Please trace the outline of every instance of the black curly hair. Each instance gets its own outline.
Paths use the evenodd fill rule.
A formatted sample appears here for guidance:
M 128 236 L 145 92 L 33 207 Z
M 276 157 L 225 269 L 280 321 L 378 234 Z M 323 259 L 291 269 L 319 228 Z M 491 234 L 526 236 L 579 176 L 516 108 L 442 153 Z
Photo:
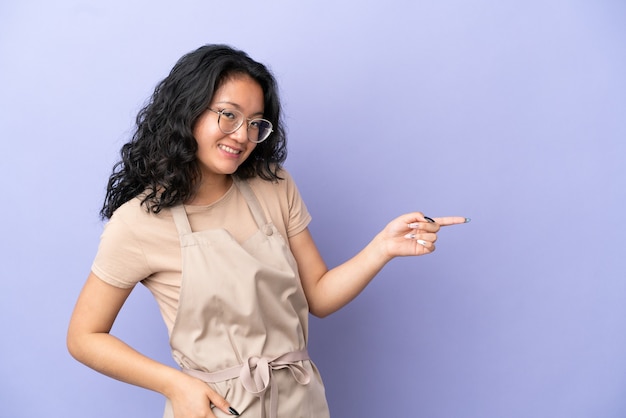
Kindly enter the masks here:
M 235 174 L 240 178 L 260 177 L 265 180 L 274 181 L 280 179 L 278 173 L 286 157 L 286 134 L 280 117 L 281 109 L 276 79 L 264 65 L 253 60 L 244 52 L 225 45 L 205 45 L 183 56 L 175 65 L 168 76 L 158 84 L 148 103 L 138 114 L 136 120 L 136 129 L 130 141 L 121 148 L 121 160 L 115 164 L 107 185 L 105 200 L 100 213 L 101 219 L 109 219 L 118 207 L 142 193 L 142 203 L 149 212 L 158 213 L 164 208 L 174 206 L 193 197 L 200 179 L 200 172 L 196 157 L 197 145 L 193 135 L 194 125 L 209 105 L 216 90 L 228 79 L 238 75 L 247 75 L 259 83 L 264 93 L 264 118 L 272 122 L 274 129 L 269 138 L 256 146 L 253 152 L 238 168 Z

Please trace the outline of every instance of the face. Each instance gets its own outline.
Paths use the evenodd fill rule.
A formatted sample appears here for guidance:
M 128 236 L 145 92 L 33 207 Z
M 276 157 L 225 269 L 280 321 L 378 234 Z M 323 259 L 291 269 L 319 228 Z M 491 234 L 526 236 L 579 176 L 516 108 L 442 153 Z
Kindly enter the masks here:
M 235 172 L 240 165 L 249 157 L 257 144 L 249 141 L 247 134 L 248 124 L 245 120 L 241 127 L 231 134 L 223 134 L 218 125 L 218 114 L 207 109 L 199 118 L 192 132 L 198 144 L 197 157 L 202 173 L 203 181 L 211 180 L 218 181 Z M 226 108 L 239 110 L 247 119 L 263 117 L 264 107 L 264 97 L 262 89 L 259 84 L 247 75 L 238 75 L 228 79 L 217 89 L 209 106 L 213 111 L 220 111 Z

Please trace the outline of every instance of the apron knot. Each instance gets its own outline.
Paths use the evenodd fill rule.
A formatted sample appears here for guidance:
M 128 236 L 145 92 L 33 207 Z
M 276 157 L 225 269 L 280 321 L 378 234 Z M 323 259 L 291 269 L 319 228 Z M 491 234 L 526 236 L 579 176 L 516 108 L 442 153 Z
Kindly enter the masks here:
M 215 383 L 238 377 L 245 390 L 260 398 L 262 414 L 261 418 L 266 418 L 265 405 L 265 395 L 269 388 L 270 394 L 270 418 L 277 418 L 278 389 L 272 382 L 273 370 L 288 369 L 296 381 L 301 385 L 309 384 L 311 377 L 307 370 L 298 362 L 311 359 L 306 348 L 301 350 L 290 352 L 274 358 L 251 356 L 241 365 L 215 372 L 205 372 L 183 368 L 183 372 L 209 383 Z
M 287 369 L 291 372 L 296 382 L 302 385 L 307 385 L 311 378 L 307 370 L 296 362 L 310 359 L 306 349 L 299 351 L 289 352 L 273 359 L 262 357 L 253 356 L 248 358 L 246 362 L 242 365 L 239 377 L 242 384 L 246 391 L 259 397 L 262 405 L 262 418 L 266 416 L 264 405 L 265 397 L 267 390 L 270 389 L 270 418 L 277 418 L 277 386 L 272 384 L 272 374 L 274 370 Z

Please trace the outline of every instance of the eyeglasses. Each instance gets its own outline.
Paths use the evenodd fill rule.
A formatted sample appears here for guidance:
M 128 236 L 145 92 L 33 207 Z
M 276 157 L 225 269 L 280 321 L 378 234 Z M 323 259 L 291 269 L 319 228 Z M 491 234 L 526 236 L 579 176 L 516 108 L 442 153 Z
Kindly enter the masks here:
M 244 121 L 247 121 L 247 134 L 249 142 L 260 143 L 267 139 L 273 131 L 273 126 L 271 122 L 265 119 L 257 118 L 248 119 L 239 111 L 235 109 L 224 109 L 217 111 L 209 108 L 208 110 L 218 114 L 218 125 L 222 133 L 226 134 L 230 134 L 238 130 L 243 125 Z

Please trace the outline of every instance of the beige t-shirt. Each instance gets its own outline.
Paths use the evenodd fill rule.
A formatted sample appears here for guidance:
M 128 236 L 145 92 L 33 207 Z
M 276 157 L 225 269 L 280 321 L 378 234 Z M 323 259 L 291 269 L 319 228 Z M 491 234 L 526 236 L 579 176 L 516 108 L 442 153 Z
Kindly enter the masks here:
M 151 291 L 157 302 L 169 332 L 172 330 L 178 306 L 181 281 L 181 268 L 182 264 L 179 237 L 169 209 L 164 209 L 158 214 L 149 213 L 136 197 L 118 208 L 104 228 L 98 250 L 91 269 L 102 281 L 121 288 L 130 288 L 141 282 Z M 289 173 L 283 170 L 279 173 L 284 180 L 272 182 L 256 178 L 247 180 L 266 214 L 272 221 L 285 240 L 303 231 L 309 224 L 311 217 Z M 218 228 L 224 228 L 240 243 L 253 235 L 257 228 L 244 197 L 234 183 L 221 199 L 208 206 L 185 206 L 192 230 L 196 231 Z

